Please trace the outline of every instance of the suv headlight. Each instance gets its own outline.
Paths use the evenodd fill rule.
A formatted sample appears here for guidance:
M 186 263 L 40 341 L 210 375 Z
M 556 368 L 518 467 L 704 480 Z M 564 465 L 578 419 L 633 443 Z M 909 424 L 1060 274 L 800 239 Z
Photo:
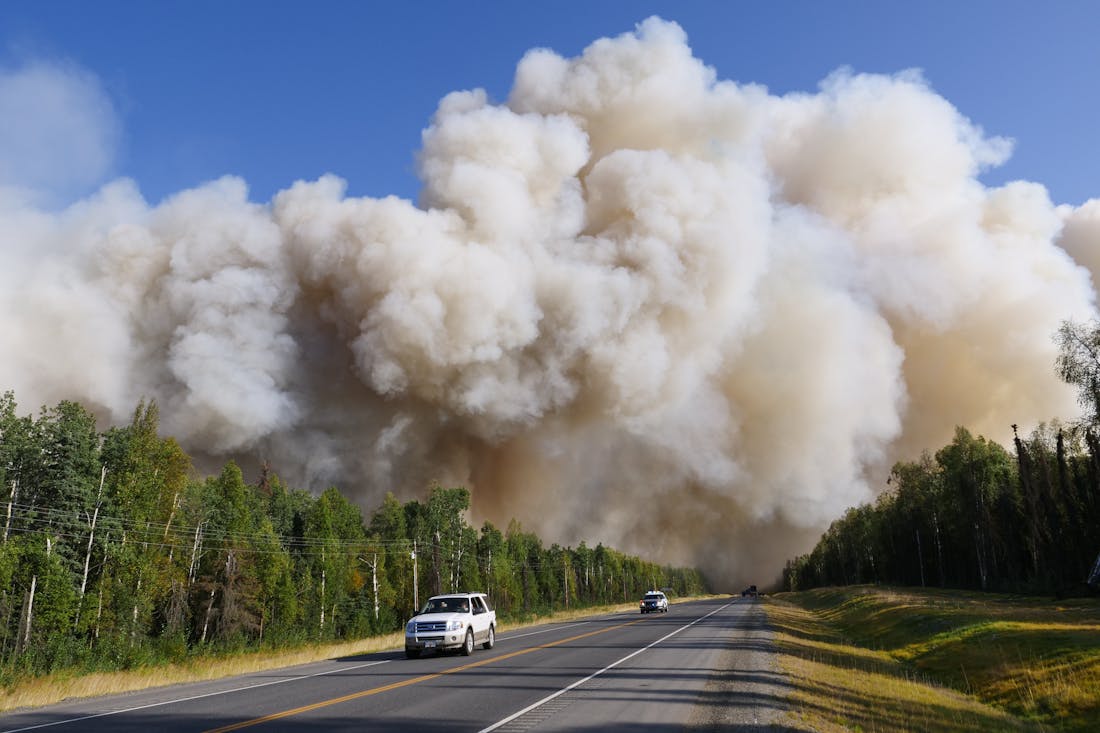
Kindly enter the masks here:
M 406 634 L 414 634 L 416 629 L 416 623 L 414 620 L 410 620 L 406 626 Z
M 463 621 L 459 619 L 448 621 L 447 628 L 448 631 L 455 631 L 459 630 L 463 628 Z

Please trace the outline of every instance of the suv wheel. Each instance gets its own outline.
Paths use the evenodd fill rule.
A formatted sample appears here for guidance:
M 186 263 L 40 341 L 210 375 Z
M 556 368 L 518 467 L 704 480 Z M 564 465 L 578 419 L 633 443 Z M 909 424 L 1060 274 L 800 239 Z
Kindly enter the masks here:
M 461 651 L 463 656 L 469 656 L 472 652 L 474 648 L 474 639 L 472 630 L 468 629 L 466 635 Z
M 495 629 L 491 624 L 488 630 L 488 634 L 486 640 L 482 645 L 483 649 L 487 650 L 492 649 L 495 643 Z

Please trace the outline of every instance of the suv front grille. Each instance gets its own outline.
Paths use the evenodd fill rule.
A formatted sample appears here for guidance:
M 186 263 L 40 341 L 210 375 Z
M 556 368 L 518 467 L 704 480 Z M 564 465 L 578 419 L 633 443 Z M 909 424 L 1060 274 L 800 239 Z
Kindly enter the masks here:
M 446 622 L 416 622 L 416 633 L 420 634 L 421 633 L 446 631 Z

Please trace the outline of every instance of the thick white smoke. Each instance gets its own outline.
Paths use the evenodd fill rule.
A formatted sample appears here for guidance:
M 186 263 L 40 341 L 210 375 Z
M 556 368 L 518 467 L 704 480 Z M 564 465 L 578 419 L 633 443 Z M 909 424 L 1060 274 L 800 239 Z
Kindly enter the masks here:
M 161 403 L 164 427 L 194 452 L 270 460 L 280 475 L 317 488 L 334 482 L 372 508 L 387 489 L 411 498 L 433 480 L 472 488 L 475 514 L 502 523 L 514 516 L 553 542 L 600 541 L 669 562 L 700 564 L 719 581 L 767 580 L 848 506 L 870 499 L 889 462 L 944 444 L 958 424 L 1003 440 L 1010 426 L 1076 414 L 1073 393 L 1055 378 L 1053 334 L 1062 320 L 1095 317 L 1090 271 L 1100 274 L 1100 208 L 1056 208 L 1036 183 L 985 188 L 976 176 L 1009 156 L 1009 143 L 987 137 L 912 71 L 886 77 L 834 72 L 816 93 L 773 97 L 763 88 L 722 81 L 693 55 L 679 26 L 651 18 L 629 35 L 597 41 L 576 59 L 536 49 L 520 62 L 508 102 L 494 105 L 481 90 L 444 98 L 422 141 L 422 200 L 348 198 L 338 177 L 295 183 L 266 206 L 250 203 L 244 182 L 226 177 L 150 208 L 132 183 L 119 181 L 57 215 L 37 209 L 13 186 L 0 191 L 0 384 L 28 405 L 75 397 L 121 423 L 143 395 Z

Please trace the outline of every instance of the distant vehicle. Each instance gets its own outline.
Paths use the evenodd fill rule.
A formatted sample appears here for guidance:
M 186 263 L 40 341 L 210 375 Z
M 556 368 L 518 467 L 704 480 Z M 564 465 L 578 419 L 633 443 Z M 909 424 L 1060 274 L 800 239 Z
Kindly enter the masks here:
M 661 612 L 668 612 L 668 600 L 664 593 L 660 591 L 648 591 L 640 602 L 640 613 Z
M 443 651 L 458 650 L 465 656 L 470 655 L 478 642 L 487 650 L 493 648 L 495 641 L 496 614 L 484 593 L 463 592 L 432 596 L 420 611 L 415 613 L 407 624 L 405 634 L 405 653 L 407 658 L 417 658 L 425 650 Z
M 751 585 L 745 589 L 741 592 L 742 597 L 758 597 L 757 585 Z

